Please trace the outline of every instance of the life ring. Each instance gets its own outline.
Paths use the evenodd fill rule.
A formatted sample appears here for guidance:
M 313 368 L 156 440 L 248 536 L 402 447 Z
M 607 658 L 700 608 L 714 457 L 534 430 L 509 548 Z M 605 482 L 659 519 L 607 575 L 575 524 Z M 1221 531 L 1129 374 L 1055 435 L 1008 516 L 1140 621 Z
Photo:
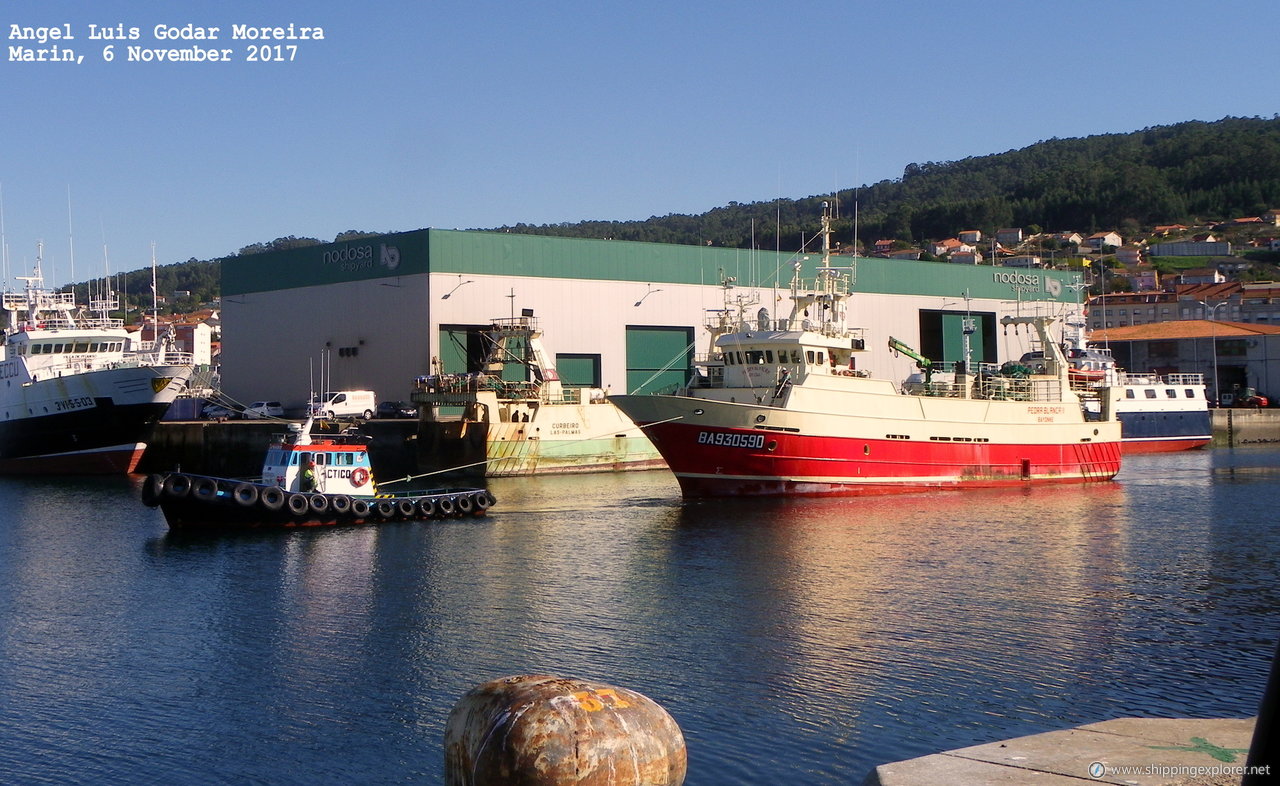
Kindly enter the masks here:
M 473 496 L 474 507 L 477 513 L 482 513 L 492 506 L 493 502 L 487 491 L 478 491 Z
M 370 505 L 368 501 L 363 499 L 352 499 L 350 505 L 350 509 L 353 516 L 359 519 L 365 519 L 370 513 Z
M 421 517 L 426 519 L 430 519 L 435 517 L 437 511 L 435 501 L 429 497 L 423 497 L 418 500 L 417 505 L 418 510 Z
M 318 515 L 322 515 L 328 512 L 330 505 L 329 499 L 324 494 L 313 494 L 308 496 L 308 505 L 311 512 Z
M 475 506 L 471 495 L 461 495 L 456 498 L 455 503 L 458 515 L 467 515 L 473 512 Z
M 238 484 L 234 488 L 232 494 L 234 501 L 238 504 L 245 507 L 251 507 L 257 503 L 259 499 L 259 492 L 256 486 L 247 482 Z
M 351 471 L 351 480 L 352 486 L 358 488 L 363 486 L 368 482 L 370 475 L 369 470 L 363 467 L 358 467 Z
M 443 497 L 437 501 L 437 510 L 442 517 L 452 516 L 456 509 L 456 507 L 453 499 L 449 497 Z
M 295 515 L 301 515 L 307 512 L 309 505 L 308 499 L 305 495 L 298 493 L 294 493 L 287 496 L 286 504 L 290 512 Z
M 395 503 L 390 500 L 384 499 L 378 501 L 374 507 L 378 516 L 384 519 L 390 519 L 394 517 L 397 511 Z
M 353 506 L 353 501 L 349 496 L 343 495 L 333 495 L 329 500 L 329 507 L 336 515 L 345 515 L 351 511 Z
M 141 491 L 141 500 L 143 504 L 149 507 L 157 507 L 164 490 L 164 476 L 157 474 L 152 474 L 147 476 L 143 483 Z
M 218 490 L 217 482 L 213 478 L 207 477 L 198 477 L 193 480 L 192 485 L 192 494 L 199 499 L 208 500 L 216 498 Z
M 163 486 L 164 492 L 167 496 L 177 499 L 185 498 L 189 494 L 192 484 L 191 478 L 185 475 L 179 474 L 175 474 L 167 477 L 164 482 Z

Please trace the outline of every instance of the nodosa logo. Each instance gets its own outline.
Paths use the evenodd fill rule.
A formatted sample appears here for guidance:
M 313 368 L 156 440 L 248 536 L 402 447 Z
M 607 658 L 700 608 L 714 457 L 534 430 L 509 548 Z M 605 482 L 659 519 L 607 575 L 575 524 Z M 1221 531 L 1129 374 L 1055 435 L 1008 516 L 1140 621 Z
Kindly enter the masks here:
M 374 250 L 371 244 L 361 246 L 346 246 L 325 251 L 322 257 L 323 265 L 338 265 L 341 271 L 348 272 L 372 268 L 375 262 Z M 380 243 L 377 263 L 391 270 L 395 270 L 399 267 L 401 258 L 398 247 Z
M 397 247 L 382 244 L 380 248 L 380 263 L 391 270 L 397 269 L 400 263 L 400 253 Z

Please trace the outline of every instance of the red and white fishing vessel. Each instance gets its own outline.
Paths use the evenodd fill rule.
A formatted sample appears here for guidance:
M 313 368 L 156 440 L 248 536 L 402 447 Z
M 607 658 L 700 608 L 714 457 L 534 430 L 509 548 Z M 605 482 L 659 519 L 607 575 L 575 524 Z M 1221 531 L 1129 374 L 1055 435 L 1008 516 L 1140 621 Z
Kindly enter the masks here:
M 1004 327 L 1035 329 L 1042 346 L 1049 348 L 1044 374 L 958 373 L 948 381 L 899 386 L 895 381 L 873 378 L 856 367 L 856 356 L 867 350 L 862 329 L 847 327 L 846 318 L 853 268 L 831 266 L 829 216 L 823 212 L 823 260 L 814 283 L 803 284 L 798 263 L 791 287 L 792 311 L 786 319 L 771 319 L 763 310 L 748 322 L 743 309 L 722 311 L 723 326 L 715 332 L 713 357 L 684 389 L 673 395 L 620 395 L 610 399 L 647 432 L 676 476 L 686 497 L 741 495 L 840 495 L 1111 480 L 1119 472 L 1121 431 L 1112 399 L 1086 401 L 1071 388 L 1068 362 L 1049 334 L 1052 317 L 1004 317 Z

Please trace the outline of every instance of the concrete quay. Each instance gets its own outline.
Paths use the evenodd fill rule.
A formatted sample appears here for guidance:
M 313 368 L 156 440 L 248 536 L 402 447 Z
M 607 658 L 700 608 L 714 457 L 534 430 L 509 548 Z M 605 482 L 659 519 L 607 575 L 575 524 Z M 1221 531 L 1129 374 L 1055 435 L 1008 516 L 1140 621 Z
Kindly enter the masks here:
M 1241 782 L 1256 719 L 1167 719 L 1123 718 L 958 749 L 878 766 L 866 777 L 863 786 L 1010 786 L 1022 784 L 1043 784 L 1047 786 L 1080 786 L 1089 782 L 1141 786 L 1235 786 Z

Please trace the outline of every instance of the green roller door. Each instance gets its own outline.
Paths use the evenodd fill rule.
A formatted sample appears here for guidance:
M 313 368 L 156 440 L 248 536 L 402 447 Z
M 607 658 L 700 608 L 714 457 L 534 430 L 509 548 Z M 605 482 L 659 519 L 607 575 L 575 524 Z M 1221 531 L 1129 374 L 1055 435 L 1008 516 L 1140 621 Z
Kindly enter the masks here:
M 599 354 L 577 354 L 568 353 L 556 355 L 556 368 L 563 385 L 570 387 L 601 387 L 601 359 Z
M 688 382 L 692 362 L 694 329 L 690 327 L 672 327 L 630 326 L 626 329 L 627 377 L 627 393 L 669 393 Z

